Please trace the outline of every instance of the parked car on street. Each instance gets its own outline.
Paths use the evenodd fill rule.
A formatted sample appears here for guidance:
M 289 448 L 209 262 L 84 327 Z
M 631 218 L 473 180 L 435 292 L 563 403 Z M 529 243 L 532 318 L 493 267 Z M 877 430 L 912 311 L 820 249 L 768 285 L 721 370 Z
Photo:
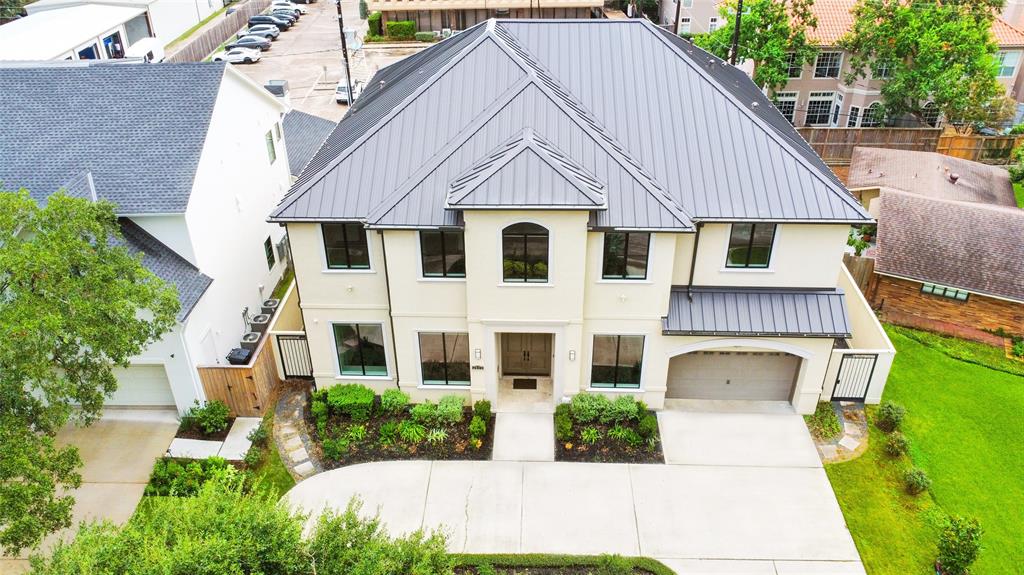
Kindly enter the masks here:
M 350 101 L 348 94 L 348 88 L 346 80 L 342 78 L 337 85 L 336 90 L 336 99 L 337 103 L 349 104 L 357 98 L 361 92 L 362 84 L 360 81 L 353 82 L 352 91 L 353 89 L 354 96 Z
M 271 46 L 271 41 L 263 37 L 254 35 L 248 35 L 240 38 L 226 46 L 228 50 L 240 47 L 251 48 L 255 48 L 261 51 L 269 50 Z
M 248 23 L 251 26 L 261 24 L 275 25 L 280 31 L 286 31 L 291 27 L 292 23 L 290 20 L 273 15 L 263 14 L 258 14 L 249 18 Z
M 284 7 L 279 9 L 274 9 L 269 12 L 269 15 L 289 20 L 294 24 L 298 21 L 300 17 L 293 11 Z
M 276 39 L 280 34 L 281 30 L 276 25 L 270 24 L 258 24 L 250 26 L 247 30 L 241 32 L 238 36 L 239 38 L 250 35 L 260 36 L 270 40 Z
M 305 6 L 298 5 L 287 0 L 274 0 L 271 5 L 271 9 L 284 8 L 291 9 L 298 13 L 303 15 L 307 14 L 308 10 Z
M 212 60 L 215 62 L 225 61 L 234 64 L 251 64 L 259 61 L 261 57 L 260 50 L 254 48 L 236 47 L 219 53 L 213 56 Z

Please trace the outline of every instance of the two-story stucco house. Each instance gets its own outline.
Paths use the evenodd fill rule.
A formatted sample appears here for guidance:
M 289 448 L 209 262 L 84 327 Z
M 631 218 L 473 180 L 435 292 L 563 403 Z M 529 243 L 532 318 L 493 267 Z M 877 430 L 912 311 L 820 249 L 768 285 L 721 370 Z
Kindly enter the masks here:
M 242 310 L 256 314 L 284 271 L 284 229 L 264 221 L 291 183 L 280 123 L 286 107 L 253 81 L 223 63 L 145 64 L 66 62 L 0 64 L 0 91 L 6 98 L 0 110 L 0 190 L 15 191 L 24 187 L 39 203 L 60 189 L 80 197 L 114 202 L 127 249 L 142 256 L 143 265 L 177 288 L 181 307 L 175 328 L 132 360 L 130 368 L 117 370 L 118 389 L 105 405 L 187 408 L 206 398 L 197 368 L 221 364 L 247 330 Z
M 581 391 L 634 394 L 658 409 L 670 400 L 717 399 L 790 402 L 800 413 L 833 396 L 878 402 L 894 351 L 841 262 L 849 227 L 872 219 L 744 73 L 648 22 L 639 20 L 562 21 L 491 20 L 380 71 L 269 219 L 287 226 L 296 272 L 298 297 L 316 385 L 361 382 L 380 390 L 398 386 L 420 401 L 455 392 L 496 401 L 497 410 L 549 407 Z

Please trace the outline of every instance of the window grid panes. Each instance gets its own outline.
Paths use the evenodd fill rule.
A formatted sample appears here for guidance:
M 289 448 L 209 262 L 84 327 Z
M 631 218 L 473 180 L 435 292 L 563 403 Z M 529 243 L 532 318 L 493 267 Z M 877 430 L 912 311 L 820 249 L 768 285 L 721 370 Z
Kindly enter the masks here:
M 637 232 L 609 232 L 604 234 L 603 266 L 602 279 L 646 279 L 649 250 L 650 234 Z
M 536 224 L 526 223 L 522 223 L 509 226 L 503 230 L 502 246 L 503 252 L 503 281 L 510 283 L 518 282 L 529 283 L 546 283 L 548 279 L 548 233 L 546 229 Z
M 780 112 L 790 123 L 794 122 L 795 111 L 797 96 L 797 92 L 777 92 L 774 96 L 774 102 L 777 108 Z
M 810 92 L 805 121 L 806 125 L 827 125 L 829 122 L 832 104 L 834 100 L 834 93 L 830 92 Z
M 997 54 L 998 67 L 998 71 L 997 75 L 1000 77 L 1011 77 L 1015 74 L 1020 58 L 1020 52 L 1016 51 L 1002 51 Z
M 711 17 L 709 20 L 708 32 L 712 32 L 716 30 L 720 27 L 720 19 L 717 17 Z
M 792 52 L 787 54 L 787 63 L 788 77 L 791 79 L 799 79 L 802 74 L 802 68 L 803 62 L 799 59 L 797 54 Z
M 639 388 L 641 380 L 644 336 L 595 335 L 593 342 L 593 352 L 591 376 L 591 387 L 600 388 Z
M 881 103 L 875 102 L 869 106 L 864 111 L 861 123 L 861 127 L 879 127 L 882 123 Z
M 679 34 L 689 34 L 691 31 L 691 17 L 681 17 L 680 19 Z
M 852 127 L 857 127 L 857 123 L 859 119 L 860 113 L 860 108 L 856 106 L 851 106 L 849 112 L 847 123 L 847 127 L 854 128 Z
M 921 290 L 922 293 L 934 295 L 960 301 L 967 301 L 969 296 L 967 291 L 941 285 L 928 283 L 923 283 Z
M 272 131 L 268 131 L 265 135 L 265 139 L 267 150 L 268 158 L 270 163 L 273 164 L 276 160 L 276 152 L 273 134 L 272 135 Z
M 422 271 L 424 277 L 439 278 L 462 278 L 466 277 L 464 235 L 459 229 L 449 231 L 420 231 Z
M 370 269 L 368 247 L 365 229 L 358 223 L 343 223 L 341 224 L 322 224 L 322 228 L 327 265 L 329 269 Z
M 419 340 L 422 384 L 427 385 L 470 385 L 470 371 L 468 333 L 419 333 Z
M 385 346 L 382 326 L 378 324 L 335 324 L 333 328 L 339 365 L 340 375 L 367 376 L 383 377 L 388 375 Z
M 817 56 L 815 64 L 814 78 L 838 78 L 839 76 L 841 61 L 841 52 L 820 52 Z
M 727 254 L 726 267 L 731 268 L 767 268 L 770 262 L 772 246 L 776 230 L 776 224 L 764 223 L 739 223 L 732 224 Z
M 272 269 L 276 261 L 272 241 L 270 237 L 265 240 L 264 245 L 265 255 L 268 267 L 268 269 Z

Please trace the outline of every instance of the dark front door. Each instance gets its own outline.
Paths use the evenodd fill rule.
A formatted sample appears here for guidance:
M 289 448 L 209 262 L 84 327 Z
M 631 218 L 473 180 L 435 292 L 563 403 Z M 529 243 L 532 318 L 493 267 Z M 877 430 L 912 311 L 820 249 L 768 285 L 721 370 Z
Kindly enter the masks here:
M 502 375 L 550 375 L 551 359 L 551 334 L 533 333 L 505 333 L 501 335 L 502 345 Z

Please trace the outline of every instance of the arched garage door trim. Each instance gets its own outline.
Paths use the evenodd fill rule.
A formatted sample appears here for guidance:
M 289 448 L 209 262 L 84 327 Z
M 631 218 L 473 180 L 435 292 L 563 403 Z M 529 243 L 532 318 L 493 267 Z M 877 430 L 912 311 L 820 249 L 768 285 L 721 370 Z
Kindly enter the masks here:
M 806 359 L 812 358 L 812 353 L 806 349 L 787 343 L 769 340 L 746 338 L 722 338 L 718 339 L 708 340 L 685 345 L 668 351 L 669 358 L 697 351 L 730 347 L 760 348 L 788 353 Z

